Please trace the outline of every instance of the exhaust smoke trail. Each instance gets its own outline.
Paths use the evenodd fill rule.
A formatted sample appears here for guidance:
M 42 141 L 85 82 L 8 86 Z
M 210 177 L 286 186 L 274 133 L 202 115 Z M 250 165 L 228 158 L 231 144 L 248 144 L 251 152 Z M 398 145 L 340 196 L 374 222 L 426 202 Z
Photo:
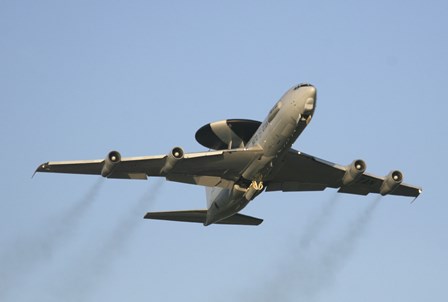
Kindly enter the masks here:
M 58 295 L 64 298 L 64 300 L 83 301 L 87 300 L 93 293 L 107 273 L 113 266 L 114 262 L 124 250 L 138 227 L 143 221 L 143 215 L 149 208 L 153 207 L 164 182 L 159 180 L 152 183 L 149 188 L 117 223 L 114 228 L 110 229 L 110 234 L 103 240 L 101 240 L 100 244 L 95 250 L 94 254 L 88 257 L 72 263 L 76 263 L 76 267 L 72 267 L 66 270 L 63 274 L 72 273 L 67 283 L 66 279 Z
M 17 289 L 17 285 L 21 283 L 20 279 L 24 278 L 33 269 L 37 266 L 51 260 L 55 252 L 64 246 L 69 240 L 80 223 L 81 219 L 97 198 L 103 183 L 103 179 L 99 178 L 86 193 L 86 194 L 57 217 L 49 220 L 46 224 L 39 228 L 39 232 L 34 232 L 31 236 L 24 238 L 19 238 L 10 245 L 10 249 L 2 254 L 1 258 L 2 262 L 2 267 L 0 271 L 0 298 L 9 294 L 13 289 Z
M 327 288 L 332 285 L 336 279 L 338 274 L 350 259 L 359 241 L 365 233 L 369 224 L 372 220 L 374 211 L 377 207 L 382 196 L 378 196 L 375 200 L 371 201 L 367 206 L 348 226 L 344 233 L 337 239 L 329 244 L 312 264 L 305 267 L 305 270 L 297 273 L 298 280 L 303 284 L 298 286 L 300 297 L 311 299 L 315 299 L 319 295 Z
M 125 247 L 127 242 L 131 237 L 133 233 L 143 221 L 143 216 L 147 209 L 153 207 L 157 198 L 159 192 L 164 182 L 162 181 L 158 181 L 151 184 L 148 190 L 139 198 L 137 202 L 116 226 L 111 233 L 109 238 L 105 240 L 96 257 L 102 259 L 116 257 L 115 252 L 120 251 Z
M 311 263 L 312 259 L 309 259 L 310 250 L 328 225 L 335 211 L 336 205 L 340 198 L 340 194 L 334 192 L 330 197 L 322 206 L 320 210 L 313 216 L 303 228 L 299 237 L 296 241 L 292 240 L 292 245 L 288 248 L 288 254 L 283 256 L 280 263 L 275 265 L 276 269 L 270 279 L 265 281 L 261 291 L 255 289 L 255 292 L 260 292 L 261 296 L 252 297 L 254 301 L 274 301 L 276 300 L 287 301 L 289 293 L 296 288 L 298 283 L 306 287 L 299 272 L 307 274 L 311 271 L 314 264 Z
M 310 252 L 310 243 L 314 238 L 307 235 L 296 242 L 297 246 L 290 248 L 291 254 L 282 258 L 282 262 L 278 266 L 280 268 L 269 282 L 265 282 L 262 291 L 256 291 L 262 295 L 258 295 L 252 300 L 263 301 L 269 301 L 280 300 L 284 301 L 302 299 L 308 301 L 313 301 L 327 288 L 336 280 L 337 275 L 343 267 L 349 260 L 359 241 L 365 233 L 369 224 L 372 220 L 373 214 L 379 203 L 381 196 L 380 196 L 368 204 L 366 208 L 350 223 L 345 231 L 341 234 L 339 238 L 329 243 L 319 254 L 319 250 Z M 305 231 L 312 231 L 315 236 L 323 231 L 323 227 L 319 228 L 314 226 L 318 221 L 330 216 L 336 200 L 331 200 L 331 202 L 324 206 L 322 210 Z
M 372 200 L 368 205 L 351 223 L 344 234 L 337 240 L 333 242 L 326 248 L 321 256 L 321 263 L 325 271 L 325 277 L 331 282 L 337 277 L 335 276 L 346 263 L 356 247 L 356 245 L 366 232 L 367 228 L 373 217 L 373 214 L 383 196 L 379 196 Z
M 312 241 L 318 238 L 318 237 L 328 224 L 330 220 L 333 215 L 335 207 L 338 201 L 340 196 L 338 193 L 334 193 L 326 203 L 322 207 L 320 211 L 305 227 L 302 231 L 302 235 L 299 241 L 299 246 L 300 250 L 310 248 L 310 245 L 314 242 Z

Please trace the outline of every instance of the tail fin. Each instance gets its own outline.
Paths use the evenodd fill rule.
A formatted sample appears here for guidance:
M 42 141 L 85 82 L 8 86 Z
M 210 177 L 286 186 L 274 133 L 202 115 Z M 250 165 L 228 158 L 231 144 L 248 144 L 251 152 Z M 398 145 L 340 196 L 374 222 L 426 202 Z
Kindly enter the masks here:
M 188 210 L 186 211 L 181 211 L 159 212 L 149 212 L 143 217 L 146 219 L 165 220 L 185 222 L 206 223 L 207 210 Z M 257 218 L 241 214 L 236 214 L 220 221 L 216 222 L 216 224 L 246 225 L 257 225 L 261 224 L 264 220 Z
M 205 187 L 206 195 L 206 206 L 208 210 L 210 208 L 212 204 L 214 199 L 215 199 L 216 193 L 213 193 L 217 190 L 216 189 L 215 187 Z

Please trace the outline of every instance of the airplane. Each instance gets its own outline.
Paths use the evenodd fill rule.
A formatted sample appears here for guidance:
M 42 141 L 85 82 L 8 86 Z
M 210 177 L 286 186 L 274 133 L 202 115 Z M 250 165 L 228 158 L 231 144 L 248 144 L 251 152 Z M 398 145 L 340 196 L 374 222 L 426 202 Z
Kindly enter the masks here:
M 206 186 L 206 209 L 181 211 L 157 212 L 148 212 L 143 218 L 150 219 L 201 223 L 205 226 L 213 224 L 258 225 L 264 220 L 239 213 L 251 201 L 264 191 L 270 192 L 275 191 L 321 191 L 327 188 L 337 188 L 338 192 L 365 195 L 371 193 L 406 196 L 417 198 L 422 192 L 421 188 L 403 183 L 403 174 L 398 170 L 392 171 L 384 177 L 379 177 L 366 173 L 366 164 L 360 158 L 345 166 L 336 164 L 293 149 L 292 145 L 310 122 L 315 111 L 317 91 L 312 84 L 303 83 L 290 88 L 272 108 L 263 122 L 244 119 L 228 119 L 206 124 L 196 132 L 195 138 L 203 146 L 209 148 L 208 152 L 185 153 L 181 147 L 174 147 L 167 155 L 122 158 L 119 152 L 111 151 L 105 159 L 55 162 L 47 162 L 39 166 L 35 172 L 49 172 L 100 175 L 105 178 L 120 179 L 147 179 L 147 177 L 164 177 L 169 181 Z

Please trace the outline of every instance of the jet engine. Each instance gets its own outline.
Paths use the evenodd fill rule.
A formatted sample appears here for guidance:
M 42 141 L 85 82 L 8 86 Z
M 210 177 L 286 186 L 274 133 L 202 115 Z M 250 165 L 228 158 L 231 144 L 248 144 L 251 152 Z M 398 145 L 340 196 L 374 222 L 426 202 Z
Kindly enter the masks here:
M 179 147 L 176 147 L 171 150 L 171 151 L 167 156 L 165 164 L 162 169 L 161 172 L 163 174 L 168 174 L 177 163 L 178 161 L 184 157 L 184 153 L 183 149 Z
M 117 151 L 111 151 L 107 156 L 104 161 L 103 166 L 101 171 L 101 175 L 104 177 L 106 177 L 110 176 L 113 171 L 120 162 L 121 160 L 121 156 L 119 152 Z
M 384 196 L 391 193 L 402 183 L 403 179 L 403 175 L 400 171 L 396 170 L 395 171 L 391 171 L 385 178 L 380 188 L 380 194 Z
M 366 169 L 366 165 L 364 161 L 359 159 L 358 160 L 354 160 L 351 164 L 346 167 L 346 172 L 342 179 L 342 183 L 344 187 L 353 183 L 364 173 Z

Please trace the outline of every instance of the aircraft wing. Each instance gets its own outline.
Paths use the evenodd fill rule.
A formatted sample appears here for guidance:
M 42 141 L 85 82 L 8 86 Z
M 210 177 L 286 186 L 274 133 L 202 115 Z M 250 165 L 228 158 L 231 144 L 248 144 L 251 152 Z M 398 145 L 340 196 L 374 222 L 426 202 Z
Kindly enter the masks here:
M 239 179 L 244 168 L 257 158 L 262 154 L 262 150 L 257 148 L 242 149 L 237 149 L 192 153 L 187 153 L 177 160 L 171 161 L 169 155 L 150 156 L 121 158 L 106 177 L 111 178 L 134 179 L 147 179 L 147 176 L 160 176 L 165 177 L 169 180 L 178 182 L 209 186 L 215 186 L 231 188 L 233 182 Z M 37 168 L 36 172 L 46 172 L 80 174 L 101 175 L 107 160 L 100 160 L 49 162 L 42 164 Z
M 364 173 L 352 183 L 344 186 L 342 180 L 347 171 L 347 167 L 332 163 L 304 153 L 291 149 L 272 172 L 270 178 L 266 180 L 266 191 L 321 191 L 328 187 L 333 188 L 339 188 L 338 192 L 362 195 L 366 195 L 370 193 L 380 193 L 382 184 L 387 177 L 379 177 L 366 173 Z M 405 184 L 401 184 L 388 194 L 405 196 L 416 197 L 421 193 L 421 188 Z

